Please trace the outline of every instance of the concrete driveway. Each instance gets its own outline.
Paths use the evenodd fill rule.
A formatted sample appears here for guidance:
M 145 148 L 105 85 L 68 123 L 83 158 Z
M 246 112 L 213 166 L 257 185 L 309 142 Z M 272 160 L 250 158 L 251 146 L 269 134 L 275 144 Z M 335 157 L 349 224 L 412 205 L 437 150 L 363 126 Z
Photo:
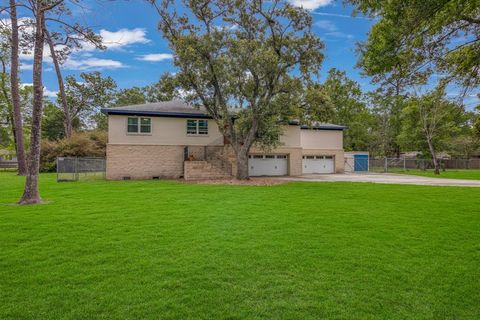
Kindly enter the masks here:
M 443 178 L 434 178 L 403 174 L 375 173 L 347 173 L 343 174 L 311 174 L 294 177 L 289 177 L 281 178 L 293 181 L 304 181 L 327 182 L 365 182 L 387 184 L 399 184 L 418 185 L 441 186 L 452 186 L 475 187 L 480 187 L 480 180 L 447 179 Z

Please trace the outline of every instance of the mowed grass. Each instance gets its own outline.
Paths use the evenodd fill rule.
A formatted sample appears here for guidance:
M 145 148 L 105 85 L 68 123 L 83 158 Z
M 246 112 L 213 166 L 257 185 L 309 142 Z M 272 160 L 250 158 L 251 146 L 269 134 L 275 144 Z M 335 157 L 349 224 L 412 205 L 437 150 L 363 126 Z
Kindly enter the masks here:
M 399 171 L 398 173 L 408 174 L 420 176 L 439 178 L 457 179 L 480 180 L 480 170 L 476 169 L 470 169 L 466 170 L 458 169 L 447 169 L 444 171 L 440 170 L 440 175 L 435 175 L 433 170 L 425 170 L 425 171 L 418 169 L 410 169 L 407 171 Z
M 293 183 L 284 185 L 256 187 L 184 184 L 171 181 L 137 181 L 56 183 L 54 175 L 41 175 L 41 193 L 47 204 L 20 207 L 13 204 L 21 194 L 23 179 L 8 173 L 0 175 L 0 319 L 480 319 L 480 188 L 464 188 L 341 183 Z

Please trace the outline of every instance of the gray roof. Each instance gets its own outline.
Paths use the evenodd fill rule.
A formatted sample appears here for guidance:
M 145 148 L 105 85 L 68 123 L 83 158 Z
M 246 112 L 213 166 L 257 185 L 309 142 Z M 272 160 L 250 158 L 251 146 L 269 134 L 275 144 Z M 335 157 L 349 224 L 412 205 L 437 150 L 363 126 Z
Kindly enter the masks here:
M 182 100 L 171 100 L 173 101 L 160 102 L 125 106 L 112 108 L 103 108 L 101 111 L 106 114 L 140 115 L 164 116 L 179 117 L 203 117 L 201 118 L 209 117 L 204 108 L 196 108 L 188 104 Z
M 315 129 L 334 130 L 343 130 L 347 128 L 345 126 L 328 123 L 324 123 L 316 122 L 309 126 L 307 125 L 301 125 L 301 129 Z
M 192 118 L 211 118 L 205 110 L 204 108 L 196 108 L 182 100 L 171 100 L 173 101 L 160 102 L 125 106 L 119 107 L 101 109 L 101 112 L 110 115 L 143 115 L 169 117 Z M 301 125 L 298 120 L 293 120 L 288 123 L 291 125 L 299 125 L 304 129 L 340 130 L 347 129 L 344 126 L 326 123 L 315 122 L 310 125 Z M 238 112 L 238 110 L 232 110 L 232 113 Z

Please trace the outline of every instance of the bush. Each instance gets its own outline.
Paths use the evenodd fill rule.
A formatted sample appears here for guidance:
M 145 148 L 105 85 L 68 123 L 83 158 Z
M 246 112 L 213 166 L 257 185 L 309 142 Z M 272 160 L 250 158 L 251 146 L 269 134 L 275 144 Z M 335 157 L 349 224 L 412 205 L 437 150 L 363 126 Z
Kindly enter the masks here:
M 64 138 L 56 141 L 46 140 L 47 139 L 42 140 L 41 145 L 40 172 L 54 172 L 56 169 L 56 157 L 105 157 L 106 153 L 107 133 L 103 131 L 92 131 L 90 132 L 75 133 L 69 138 Z

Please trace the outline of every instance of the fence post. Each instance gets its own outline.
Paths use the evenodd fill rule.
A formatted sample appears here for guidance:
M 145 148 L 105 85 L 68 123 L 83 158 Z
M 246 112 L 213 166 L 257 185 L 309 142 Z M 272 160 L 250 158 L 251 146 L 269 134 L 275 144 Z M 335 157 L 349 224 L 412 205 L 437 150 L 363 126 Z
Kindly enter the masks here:
M 386 156 L 384 159 L 384 172 L 387 173 L 388 171 L 388 160 Z
M 77 181 L 79 180 L 78 171 L 78 157 L 75 157 L 75 167 L 74 165 L 75 170 L 73 171 L 75 171 L 74 176 L 74 180 Z
M 406 159 L 404 155 L 403 160 L 403 166 L 404 172 L 408 171 L 406 169 Z

